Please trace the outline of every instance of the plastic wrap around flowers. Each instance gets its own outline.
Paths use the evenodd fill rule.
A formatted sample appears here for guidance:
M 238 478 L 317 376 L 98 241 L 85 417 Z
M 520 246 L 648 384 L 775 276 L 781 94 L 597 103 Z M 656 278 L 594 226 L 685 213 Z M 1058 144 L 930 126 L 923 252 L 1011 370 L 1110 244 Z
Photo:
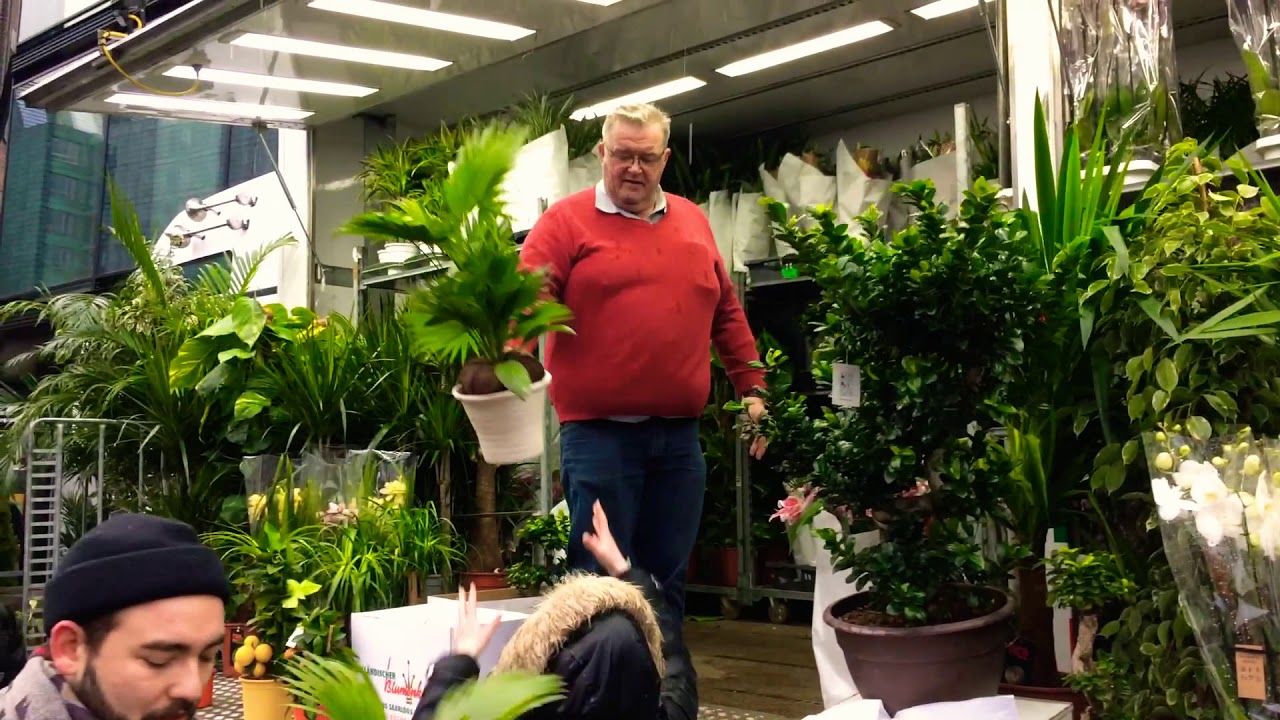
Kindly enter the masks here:
M 1255 438 L 1248 428 L 1224 437 L 1212 438 L 1208 421 L 1194 417 L 1184 432 L 1181 426 L 1143 436 L 1165 551 L 1175 577 L 1185 615 L 1195 636 L 1220 700 L 1233 711 L 1227 717 L 1280 719 L 1280 569 L 1276 563 L 1280 550 L 1280 441 Z

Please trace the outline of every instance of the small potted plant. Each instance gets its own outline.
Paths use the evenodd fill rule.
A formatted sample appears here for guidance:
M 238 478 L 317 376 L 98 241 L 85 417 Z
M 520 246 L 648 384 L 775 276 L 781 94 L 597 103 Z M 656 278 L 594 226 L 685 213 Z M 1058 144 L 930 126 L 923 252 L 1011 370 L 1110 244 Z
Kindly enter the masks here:
M 357 216 L 346 227 L 344 232 L 371 237 L 437 244 L 453 266 L 450 272 L 432 279 L 409 295 L 405 319 L 415 350 L 461 370 L 453 394 L 462 403 L 476 433 L 484 460 L 493 465 L 512 464 L 540 456 L 545 438 L 544 407 L 550 376 L 536 358 L 511 347 L 528 347 L 548 332 L 571 332 L 566 324 L 572 317 L 566 306 L 545 298 L 543 272 L 523 269 L 501 198 L 501 185 L 523 143 L 524 134 L 515 129 L 492 125 L 470 134 L 461 147 L 455 168 L 442 187 L 443 202 L 435 210 L 419 200 L 403 200 L 382 211 Z
M 534 597 L 558 582 L 568 573 L 566 551 L 569 543 L 570 527 L 568 514 L 553 513 L 532 517 L 518 529 L 516 534 L 518 559 L 507 568 L 507 581 L 514 587 Z M 540 548 L 543 560 L 539 563 L 535 554 Z
M 1087 553 L 1075 548 L 1059 548 L 1047 559 L 1050 580 L 1049 599 L 1053 606 L 1072 610 L 1074 614 L 1075 642 L 1072 654 L 1072 674 L 1091 672 L 1095 669 L 1094 648 L 1100 627 L 1100 616 L 1105 610 L 1131 601 L 1138 587 L 1126 574 L 1118 558 L 1110 552 L 1102 551 Z
M 824 609 L 824 621 L 834 629 L 855 684 L 864 697 L 880 699 L 890 714 L 914 705 L 995 695 L 1002 674 L 1006 645 L 1012 637 L 1013 598 L 1002 586 L 1007 576 L 998 556 L 988 555 L 975 540 L 977 529 L 997 515 L 1012 466 L 997 429 L 1010 409 L 1001 401 L 1018 375 L 1022 336 L 1036 320 L 1026 309 L 1036 304 L 1036 277 L 1025 268 L 1013 217 L 1001 209 L 994 186 L 980 179 L 955 213 L 935 200 L 934 187 L 926 181 L 895 185 L 894 191 L 912 208 L 910 225 L 887 238 L 874 208 L 858 218 L 863 237 L 853 234 L 826 208 L 813 209 L 814 225 L 806 229 L 777 202 L 768 206 L 776 234 L 797 252 L 797 264 L 820 287 L 814 375 L 832 386 L 832 404 L 815 417 L 802 397 L 773 398 L 761 432 L 811 450 L 806 458 L 796 453 L 786 472 L 794 487 L 805 486 L 840 520 L 840 530 L 818 530 L 838 572 L 848 571 L 856 592 Z M 869 548 L 857 548 L 857 534 L 877 529 L 881 542 Z
M 215 532 L 204 536 L 204 542 L 221 555 L 238 601 L 248 600 L 254 610 L 249 625 L 254 630 L 232 652 L 230 661 L 240 676 L 246 720 L 279 720 L 287 714 L 291 697 L 280 680 L 285 670 L 282 661 L 287 661 L 318 610 L 315 597 L 323 587 L 307 577 L 319 577 L 323 565 L 319 537 L 322 527 L 316 523 L 284 531 L 267 521 L 251 533 L 240 529 Z

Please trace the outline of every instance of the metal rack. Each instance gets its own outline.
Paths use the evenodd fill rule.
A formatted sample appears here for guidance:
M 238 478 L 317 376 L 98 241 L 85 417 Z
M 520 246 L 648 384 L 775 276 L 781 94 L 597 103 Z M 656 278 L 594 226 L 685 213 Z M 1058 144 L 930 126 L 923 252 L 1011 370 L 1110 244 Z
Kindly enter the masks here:
M 739 438 L 735 446 L 735 488 L 737 511 L 738 583 L 736 587 L 689 585 L 687 591 L 721 596 L 721 611 L 728 620 L 736 619 L 743 605 L 751 605 L 760 601 L 768 601 L 770 621 L 784 624 L 789 618 L 788 601 L 813 601 L 812 582 L 813 569 L 792 565 L 782 567 L 797 569 L 799 581 L 795 584 L 810 588 L 799 589 L 758 585 L 755 575 L 756 563 L 752 530 L 751 483 L 749 447 Z M 748 273 L 735 274 L 739 302 L 749 311 L 749 292 L 753 290 L 798 286 L 812 282 L 809 278 L 786 272 L 784 260 L 776 257 L 748 263 Z M 971 109 L 967 103 L 954 105 L 954 126 L 956 186 L 958 196 L 970 187 L 972 180 L 972 163 L 969 134 Z M 953 207 L 957 207 L 960 197 L 944 199 Z

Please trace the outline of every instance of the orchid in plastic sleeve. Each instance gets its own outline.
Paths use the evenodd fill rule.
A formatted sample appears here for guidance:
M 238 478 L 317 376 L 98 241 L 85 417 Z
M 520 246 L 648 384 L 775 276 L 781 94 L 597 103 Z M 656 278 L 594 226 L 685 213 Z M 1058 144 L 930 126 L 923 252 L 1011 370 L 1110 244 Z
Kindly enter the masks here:
M 1216 438 L 1207 420 L 1195 417 L 1182 426 L 1144 435 L 1147 461 L 1165 552 L 1176 581 L 1185 617 L 1196 638 L 1218 696 L 1233 718 L 1280 718 L 1275 709 L 1280 698 L 1280 577 L 1276 562 L 1280 552 L 1280 442 L 1254 437 L 1248 428 Z

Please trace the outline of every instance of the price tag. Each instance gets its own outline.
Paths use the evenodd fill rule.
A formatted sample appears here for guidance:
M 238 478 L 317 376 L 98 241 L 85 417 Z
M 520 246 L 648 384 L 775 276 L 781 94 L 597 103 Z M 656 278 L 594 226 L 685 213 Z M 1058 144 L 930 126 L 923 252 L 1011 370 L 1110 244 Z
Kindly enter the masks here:
M 1237 694 L 1240 699 L 1266 701 L 1267 697 L 1266 666 L 1266 654 L 1262 647 L 1240 645 L 1236 649 Z
M 832 378 L 831 401 L 834 406 L 856 408 L 861 406 L 861 370 L 859 366 L 842 363 L 833 363 L 832 368 Z

